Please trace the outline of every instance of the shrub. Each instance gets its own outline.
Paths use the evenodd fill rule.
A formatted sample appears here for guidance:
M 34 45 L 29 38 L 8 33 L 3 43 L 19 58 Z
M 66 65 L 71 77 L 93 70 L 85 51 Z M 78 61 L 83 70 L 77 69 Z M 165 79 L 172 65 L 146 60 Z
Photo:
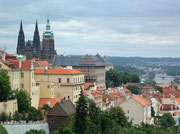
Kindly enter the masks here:
M 7 121 L 7 117 L 8 118 L 6 113 L 4 112 L 3 111 L 0 115 L 0 121 L 4 122 Z
M 1 125 L 0 126 L 0 134 L 8 134 L 7 130 Z

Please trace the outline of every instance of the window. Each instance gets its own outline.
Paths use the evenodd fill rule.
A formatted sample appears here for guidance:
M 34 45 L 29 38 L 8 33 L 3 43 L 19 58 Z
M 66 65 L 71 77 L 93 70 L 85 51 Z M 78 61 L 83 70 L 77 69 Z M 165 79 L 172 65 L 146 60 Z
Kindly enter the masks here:
M 32 71 L 32 78 L 34 78 L 34 73 Z
M 61 83 L 61 78 L 59 78 L 59 83 Z
M 129 114 L 129 110 L 127 110 L 128 115 Z
M 68 101 L 70 98 L 70 96 L 68 96 Z
M 49 88 L 50 88 L 50 85 L 46 86 Z
M 21 73 L 21 78 L 24 78 L 24 73 Z
M 32 88 L 33 86 L 33 81 L 32 83 Z
M 21 88 L 24 88 L 24 84 L 22 82 L 21 84 Z
M 71 82 L 70 81 L 68 77 L 67 79 L 67 83 Z
M 53 123 L 54 123 L 55 119 L 54 121 L 54 118 L 50 118 L 50 122 Z
M 64 100 L 66 100 L 66 97 L 64 97 Z

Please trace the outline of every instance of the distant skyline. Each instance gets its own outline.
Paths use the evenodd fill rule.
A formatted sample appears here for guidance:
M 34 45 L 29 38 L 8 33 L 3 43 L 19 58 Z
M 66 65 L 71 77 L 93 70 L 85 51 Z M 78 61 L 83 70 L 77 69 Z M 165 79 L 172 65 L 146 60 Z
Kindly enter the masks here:
M 64 52 L 68 55 L 81 55 L 90 54 L 94 55 L 98 53 L 103 56 L 110 56 L 131 57 L 135 56 L 142 57 L 180 57 L 180 0 L 50 0 L 52 1 L 38 0 L 23 1 L 15 0 L 1 0 L 0 3 L 0 47 L 2 50 L 6 44 L 6 51 L 13 54 L 16 54 L 17 40 L 20 24 L 20 20 L 22 19 L 25 36 L 26 41 L 33 39 L 36 18 L 38 22 L 41 41 L 42 39 L 42 34 L 45 29 L 46 20 L 49 12 L 50 18 L 51 28 L 54 32 L 55 46 L 58 54 L 63 54 Z

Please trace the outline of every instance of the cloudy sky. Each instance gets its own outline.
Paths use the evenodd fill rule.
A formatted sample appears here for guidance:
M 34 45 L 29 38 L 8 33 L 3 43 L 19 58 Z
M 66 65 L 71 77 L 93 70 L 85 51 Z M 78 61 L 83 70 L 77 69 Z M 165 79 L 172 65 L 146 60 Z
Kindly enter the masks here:
M 36 18 L 38 21 L 41 40 L 43 31 L 44 30 L 48 13 L 50 14 L 51 28 L 54 32 L 55 46 L 58 54 L 63 54 L 64 52 L 67 54 L 94 54 L 98 53 L 102 55 L 117 56 L 124 56 L 128 57 L 130 56 L 153 57 L 180 57 L 180 0 L 0 0 L 0 48 L 4 48 L 6 44 L 6 50 L 10 53 L 16 53 L 17 40 L 19 28 L 20 19 L 23 19 L 23 26 L 26 40 L 32 40 Z

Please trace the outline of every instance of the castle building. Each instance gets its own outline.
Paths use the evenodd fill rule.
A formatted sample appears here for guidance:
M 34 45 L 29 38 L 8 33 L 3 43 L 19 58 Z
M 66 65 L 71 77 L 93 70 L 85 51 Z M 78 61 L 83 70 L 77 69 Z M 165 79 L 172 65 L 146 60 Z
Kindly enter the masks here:
M 22 24 L 22 22 L 21 20 L 19 33 L 18 37 L 17 50 L 17 54 L 24 55 L 25 55 L 27 59 L 37 58 L 38 59 L 42 60 L 46 60 L 50 62 L 52 62 L 56 54 L 54 42 L 54 36 L 52 30 L 50 28 L 50 21 L 48 16 L 47 20 L 46 29 L 43 34 L 43 40 L 41 43 L 40 39 L 38 27 L 37 20 L 36 22 L 34 34 L 33 41 L 29 40 L 26 43 L 25 38 L 25 37 Z

